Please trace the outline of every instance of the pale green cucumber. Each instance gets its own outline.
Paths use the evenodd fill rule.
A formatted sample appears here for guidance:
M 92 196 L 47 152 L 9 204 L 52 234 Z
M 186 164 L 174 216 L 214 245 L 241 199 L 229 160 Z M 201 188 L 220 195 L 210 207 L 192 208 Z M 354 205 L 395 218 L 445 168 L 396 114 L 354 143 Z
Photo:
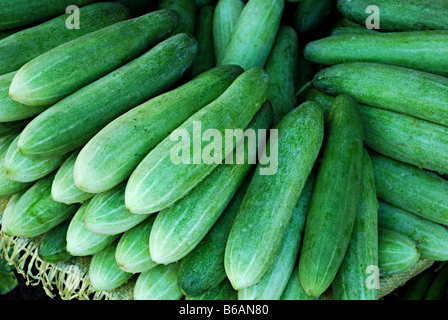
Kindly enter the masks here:
M 332 289 L 334 300 L 378 300 L 378 290 L 374 288 L 368 288 L 366 280 L 370 274 L 368 271 L 370 266 L 378 266 L 378 203 L 372 165 L 368 153 L 364 148 L 362 162 L 362 172 L 361 185 L 356 217 L 351 235 L 350 242 L 344 257 L 344 259 L 332 284 Z
M 275 41 L 280 26 L 280 22 L 284 6 L 284 0 L 250 0 L 244 7 L 225 50 L 220 65 L 233 64 L 240 65 L 245 71 L 255 67 L 264 67 Z
M 147 218 L 150 215 L 139 215 L 131 213 L 126 210 L 125 201 L 125 195 L 126 181 L 114 188 L 105 192 L 97 194 L 92 198 L 87 208 L 83 221 L 84 221 L 84 225 L 88 230 L 97 234 L 108 235 L 120 234 L 134 227 Z
M 192 297 L 186 297 L 185 300 L 238 300 L 237 291 L 233 289 L 228 279 L 224 279 L 220 284 L 203 294 L 198 296 Z
M 341 95 L 335 99 L 329 114 L 326 145 L 318 171 L 315 187 L 308 214 L 299 264 L 301 286 L 311 296 L 319 296 L 326 291 L 333 281 L 340 267 L 349 244 L 358 205 L 361 184 L 363 143 L 363 130 L 361 117 L 358 106 L 355 100 L 349 96 Z
M 126 272 L 119 268 L 115 259 L 115 254 L 117 246 L 117 241 L 110 244 L 104 249 L 94 254 L 93 255 L 89 265 L 88 275 L 92 288 L 97 291 L 110 291 L 116 289 L 128 281 L 134 274 Z
M 169 207 L 160 211 L 155 221 L 151 232 L 149 244 L 152 259 L 157 263 L 168 264 L 181 260 L 197 246 L 210 230 L 219 218 L 251 170 L 256 159 L 258 150 L 257 146 L 267 143 L 259 139 L 254 140 L 254 144 L 250 144 L 237 138 L 237 143 L 244 143 L 244 161 L 235 160 L 238 156 L 232 158 L 232 164 L 223 164 L 219 165 L 187 195 Z M 269 104 L 265 104 L 257 113 L 249 124 L 246 132 L 251 130 L 256 134 L 261 130 L 269 130 L 272 120 L 272 111 Z
M 14 214 L 13 211 L 16 205 L 21 197 L 26 191 L 27 190 L 22 190 L 11 196 L 5 207 L 5 208 L 0 216 L 0 222 L 2 222 L 3 217 L 6 216 L 11 216 Z
M 379 228 L 378 243 L 378 260 L 381 277 L 382 276 L 397 274 L 404 272 L 413 266 L 420 258 L 420 253 L 412 240 L 406 236 L 398 232 L 391 230 Z
M 2 219 L 2 229 L 7 235 L 26 237 L 34 237 L 42 234 L 52 229 L 73 215 L 79 206 L 75 205 L 67 205 L 56 202 L 51 198 L 51 185 L 55 174 L 50 175 L 38 181 L 25 192 L 14 206 L 13 210 L 4 213 Z
M 374 152 L 370 152 L 375 176 L 375 180 L 378 198 L 387 202 L 399 208 L 439 224 L 448 225 L 448 200 L 446 196 L 448 193 L 448 181 L 444 179 L 435 173 L 412 166 L 381 155 Z
M 22 133 L 18 145 L 22 153 L 28 157 L 41 159 L 58 157 L 82 146 L 108 123 L 128 110 L 161 93 L 173 85 L 183 74 L 190 65 L 196 55 L 197 43 L 193 37 L 185 34 L 178 34 L 158 44 L 146 53 L 100 79 L 84 87 L 43 112 L 29 123 Z
M 239 66 L 223 66 L 217 67 L 202 74 L 185 84 L 173 90 L 158 96 L 139 106 L 127 112 L 113 121 L 92 138 L 83 148 L 76 161 L 74 175 L 77 185 L 85 191 L 97 193 L 109 190 L 128 178 L 132 172 L 149 152 L 153 148 L 193 114 L 214 100 L 225 91 L 232 82 L 243 72 Z
M 171 9 L 176 11 L 179 15 L 179 24 L 177 28 L 174 32 L 174 34 L 181 33 L 186 33 L 192 35 L 194 34 L 195 23 L 196 17 L 196 9 L 195 0 L 160 0 L 158 5 L 158 9 Z
M 298 264 L 297 264 L 293 271 L 285 288 L 280 298 L 280 300 L 319 300 L 319 298 L 317 297 L 313 297 L 308 295 L 302 287 L 300 283 L 299 273 L 299 269 Z
M 379 32 L 372 29 L 369 29 L 361 27 L 355 27 L 342 26 L 334 28 L 330 34 L 330 36 L 348 35 L 367 34 L 376 34 Z
M 45 233 L 39 243 L 38 250 L 38 255 L 45 261 L 55 264 L 65 261 L 69 260 L 72 256 L 67 252 L 66 247 L 66 236 L 70 220 L 67 220 Z
M 285 230 L 317 157 L 323 140 L 323 116 L 320 105 L 313 102 L 307 102 L 302 104 L 285 116 L 277 126 L 277 136 L 271 136 L 269 143 L 266 148 L 266 153 L 278 160 L 278 165 L 271 169 L 272 163 L 258 165 L 229 235 L 225 255 L 225 269 L 228 277 L 234 288 L 239 290 L 257 283 L 268 269 L 281 242 Z
M 172 134 L 161 142 L 148 154 L 131 175 L 127 185 L 125 198 L 128 211 L 135 213 L 150 213 L 159 211 L 169 206 L 184 196 L 210 173 L 225 157 L 234 148 L 232 143 L 221 143 L 226 146 L 216 146 L 217 143 L 197 146 L 205 130 L 212 129 L 214 133 L 219 132 L 222 138 L 226 129 L 244 129 L 267 98 L 269 83 L 269 76 L 262 68 L 253 68 L 239 76 L 222 95 L 193 115 L 174 131 L 174 139 Z M 174 152 L 180 146 L 187 150 L 180 160 Z M 214 153 L 212 161 L 209 162 L 212 149 Z M 206 159 L 202 159 L 203 154 L 207 155 Z M 179 138 L 183 141 L 171 141 Z M 176 163 L 172 162 L 173 154 Z M 188 142 L 182 140 L 189 138 Z
M 140 224 L 125 232 L 120 239 L 117 248 L 115 256 L 118 265 L 122 270 L 133 273 L 143 273 L 148 271 L 157 265 L 151 258 L 149 247 L 149 239 L 151 230 L 155 219 L 155 215 L 148 218 Z
M 294 15 L 294 26 L 297 31 L 299 35 L 309 35 L 316 32 L 320 31 L 324 25 L 325 21 L 328 20 L 329 15 L 335 7 L 335 0 L 321 0 L 317 1 L 313 0 L 301 0 L 299 5 Z
M 73 23 L 71 16 L 73 13 L 62 14 L 65 12 L 65 7 L 60 11 L 61 16 L 55 18 L 32 27 L 20 31 L 0 41 L 0 74 L 16 71 L 29 61 L 50 50 L 62 44 L 94 31 L 126 19 L 130 17 L 129 12 L 124 6 L 118 3 L 105 2 L 86 6 L 79 9 L 79 29 L 73 28 L 70 29 L 66 26 Z M 10 0 L 1 0 L 0 5 L 0 17 L 3 15 L 2 7 L 2 3 Z M 15 6 L 17 1 L 14 1 L 14 12 L 23 12 Z M 77 1 L 62 1 L 70 3 L 66 6 L 74 4 Z M 24 8 L 33 7 L 22 4 Z M 0 30 L 3 19 L 0 18 Z M 80 69 L 86 69 L 81 66 L 76 67 Z M 21 3 L 27 0 L 20 0 Z
M 139 275 L 135 284 L 134 291 L 134 300 L 180 300 L 183 296 L 177 285 L 177 275 L 179 267 L 178 263 L 165 265 L 160 265 L 146 272 Z
M 299 47 L 298 38 L 296 32 L 293 28 L 286 26 L 282 26 L 279 30 L 277 38 L 266 64 L 266 70 L 269 74 L 271 78 L 268 98 L 272 106 L 274 114 L 274 119 L 273 123 L 277 124 L 280 119 L 289 112 L 296 107 L 295 93 L 297 92 L 297 76 L 299 72 L 298 65 Z
M 0 122 L 0 138 L 6 136 L 14 134 L 19 134 L 28 123 L 30 121 L 26 120 L 19 120 L 21 121 L 7 122 Z
M 19 69 L 12 82 L 9 92 L 10 97 L 17 102 L 34 107 L 38 107 L 52 105 L 85 86 L 104 76 L 139 56 L 161 41 L 167 38 L 178 25 L 178 14 L 172 10 L 161 10 L 136 18 L 119 22 L 61 45 L 43 54 L 29 62 Z
M 104 236 L 93 233 L 86 229 L 83 223 L 83 219 L 88 205 L 91 200 L 88 200 L 83 203 L 73 217 L 68 228 L 66 240 L 67 240 L 67 251 L 74 256 L 85 256 L 92 255 L 104 249 L 116 239 L 120 235 Z

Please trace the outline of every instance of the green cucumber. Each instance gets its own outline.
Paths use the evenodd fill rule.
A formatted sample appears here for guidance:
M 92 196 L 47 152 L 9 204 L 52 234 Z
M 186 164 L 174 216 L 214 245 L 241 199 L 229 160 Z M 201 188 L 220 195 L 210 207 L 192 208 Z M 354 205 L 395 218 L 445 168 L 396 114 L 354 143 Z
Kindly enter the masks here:
M 294 14 L 294 26 L 297 31 L 299 35 L 308 35 L 321 29 L 327 19 L 329 15 L 335 7 L 335 0 L 321 0 L 317 1 L 313 0 L 301 0 L 299 5 L 296 10 Z
M 283 292 L 280 298 L 280 300 L 319 300 L 319 298 L 315 297 L 309 296 L 302 287 L 300 283 L 299 273 L 299 269 L 298 264 L 297 264 L 293 271 Z
M 441 76 L 407 68 L 376 63 L 362 62 L 352 62 L 331 66 L 320 71 L 314 76 L 313 85 L 319 90 L 331 95 L 347 94 L 352 96 L 360 103 L 401 113 L 444 125 L 448 125 L 448 106 L 445 102 L 448 98 L 448 79 Z
M 256 158 L 258 150 L 257 146 L 266 142 L 257 139 L 256 144 L 250 145 L 241 140 L 236 143 L 244 143 L 244 161 L 240 164 L 234 157 L 233 164 L 221 164 L 215 169 L 191 191 L 184 197 L 171 206 L 160 211 L 155 221 L 151 232 L 149 244 L 152 259 L 157 263 L 167 264 L 179 261 L 194 249 L 206 235 L 216 222 L 248 175 L 253 166 L 251 161 Z M 269 130 L 272 120 L 272 111 L 269 104 L 265 104 L 257 113 L 249 124 L 247 129 L 257 133 L 261 130 Z
M 238 290 L 258 283 L 269 267 L 282 240 L 283 235 L 302 191 L 319 153 L 323 139 L 323 115 L 320 106 L 313 102 L 305 102 L 286 115 L 276 127 L 278 136 L 271 136 L 270 141 L 266 148 L 266 153 L 278 159 L 278 169 L 273 175 L 273 170 L 262 163 L 258 165 L 229 235 L 225 255 L 225 269 L 228 277 L 234 288 Z
M 161 93 L 174 84 L 183 74 L 192 62 L 196 54 L 197 44 L 193 37 L 185 34 L 178 34 L 158 44 L 146 53 L 100 79 L 86 86 L 54 105 L 32 120 L 22 132 L 18 145 L 22 153 L 28 157 L 40 159 L 57 157 L 79 148 L 87 142 L 108 123 L 128 110 Z
M 140 163 L 129 179 L 126 189 L 125 199 L 128 210 L 134 213 L 150 213 L 159 211 L 169 206 L 184 196 L 210 173 L 224 159 L 227 154 L 233 150 L 233 144 L 228 143 L 216 148 L 212 163 L 201 161 L 203 152 L 210 150 L 210 144 L 197 146 L 198 142 L 204 132 L 210 128 L 224 136 L 225 129 L 241 129 L 246 128 L 250 121 L 261 106 L 266 100 L 269 86 L 269 76 L 262 68 L 254 68 L 240 75 L 221 96 L 197 112 L 181 125 L 175 132 L 181 135 L 182 142 L 171 141 L 172 135 L 166 138 L 155 147 Z M 189 160 L 176 164 L 171 160 L 174 148 L 181 146 L 185 148 L 189 147 L 194 152 L 189 152 L 182 158 Z M 186 135 L 193 137 L 189 143 L 183 140 Z M 195 143 L 196 147 L 191 148 Z
M 147 218 L 150 215 L 139 215 L 131 213 L 126 210 L 125 201 L 125 193 L 126 181 L 114 188 L 105 192 L 97 194 L 92 198 L 87 208 L 83 221 L 84 221 L 84 226 L 90 231 L 102 235 L 112 235 L 122 233 L 132 228 Z
M 349 96 L 341 95 L 336 97 L 329 114 L 326 147 L 319 168 L 315 187 L 308 214 L 299 264 L 301 285 L 309 295 L 318 297 L 330 287 L 340 267 L 349 244 L 352 231 L 356 216 L 361 185 L 363 145 L 363 130 L 361 117 L 358 106 L 355 100 Z
M 115 259 L 115 254 L 117 246 L 117 241 L 115 241 L 102 250 L 94 254 L 93 255 L 89 265 L 88 275 L 92 288 L 97 291 L 110 291 L 119 287 L 129 280 L 134 274 L 126 272 L 119 268 Z
M 151 258 L 149 247 L 149 239 L 151 230 L 155 219 L 155 214 L 142 222 L 140 224 L 125 232 L 119 240 L 115 255 L 116 260 L 118 265 L 122 270 L 133 273 L 143 273 L 148 271 L 157 265 Z
M 257 67 L 263 68 L 265 65 L 276 38 L 280 26 L 280 22 L 284 6 L 284 0 L 250 0 L 244 7 L 239 18 L 223 55 L 220 65 L 233 64 L 239 65 L 246 71 L 252 68 Z
M 181 33 L 186 33 L 191 35 L 195 34 L 194 33 L 196 14 L 196 9 L 195 0 L 160 0 L 158 5 L 158 9 L 170 9 L 174 10 L 178 13 L 180 18 L 179 20 L 179 24 L 177 28 L 174 32 L 174 34 Z
M 158 96 L 139 106 L 127 112 L 113 121 L 92 138 L 83 148 L 76 161 L 74 175 L 77 185 L 85 191 L 97 193 L 109 190 L 128 178 L 132 172 L 149 152 L 161 141 L 193 114 L 214 100 L 225 91 L 232 82 L 243 72 L 239 66 L 223 66 L 215 68 L 204 73 L 180 87 Z
M 397 274 L 404 272 L 413 266 L 420 258 L 420 253 L 412 240 L 406 236 L 398 232 L 391 230 L 379 228 L 378 234 L 378 260 L 381 277 L 382 276 Z
M 269 73 L 271 79 L 268 98 L 272 106 L 274 114 L 273 124 L 277 124 L 279 120 L 296 106 L 295 94 L 297 91 L 297 76 L 299 73 L 298 65 L 299 47 L 298 38 L 296 32 L 293 28 L 286 26 L 282 26 L 279 30 L 277 38 L 266 64 L 265 70 Z
M 67 205 L 56 202 L 51 198 L 51 185 L 55 174 L 51 174 L 46 177 L 38 181 L 25 192 L 14 206 L 13 210 L 4 213 L 2 219 L 2 230 L 9 235 L 25 237 L 34 237 L 42 234 L 52 229 L 72 216 L 78 208 L 77 205 Z
M 67 243 L 67 251 L 74 256 L 85 256 L 92 255 L 104 249 L 116 239 L 119 235 L 104 236 L 93 233 L 86 229 L 82 222 L 88 205 L 91 200 L 87 200 L 79 208 L 73 217 L 68 228 L 66 237 Z
M 0 217 L 0 222 L 2 222 L 2 227 L 4 231 L 3 222 L 2 220 L 3 220 L 5 216 L 7 217 L 11 217 L 14 215 L 14 211 L 16 206 L 18 202 L 22 196 L 27 190 L 24 190 L 20 191 L 11 196 L 11 197 L 7 203 Z M 3 232 L 7 233 L 6 232 L 6 231 Z
M 185 300 L 238 300 L 237 291 L 233 289 L 228 279 L 224 279 L 220 284 L 208 291 L 201 295 L 193 297 L 186 297 Z
M 128 10 L 119 3 L 114 3 L 109 2 L 89 5 L 79 9 L 80 25 L 80 29 L 68 29 L 65 23 L 70 23 L 70 17 L 73 13 L 62 14 L 65 10 L 65 6 L 60 13 L 61 16 L 29 28 L 20 31 L 0 41 L 0 74 L 16 71 L 28 62 L 42 54 L 62 44 L 94 31 L 126 19 L 130 17 Z M 15 0 L 14 5 L 14 13 L 19 12 L 23 15 L 23 11 L 19 9 Z M 3 15 L 2 3 L 6 0 L 0 0 L 0 17 Z M 34 6 L 26 5 L 22 3 L 23 8 L 29 8 Z M 75 1 L 63 1 L 70 3 L 66 6 L 74 4 Z M 1 17 L 0 19 L 0 30 L 3 20 Z M 86 69 L 81 66 L 76 66 L 80 69 Z M 27 0 L 20 0 L 21 3 Z
M 446 196 L 448 193 L 448 181 L 444 179 L 435 173 L 412 166 L 381 155 L 374 152 L 370 152 L 375 176 L 375 180 L 378 198 L 387 202 L 398 208 L 409 212 L 421 217 L 440 224 L 448 225 L 448 200 Z
M 378 266 L 378 204 L 372 164 L 368 153 L 364 148 L 362 162 L 362 171 L 361 186 L 356 217 L 351 236 L 349 245 L 345 254 L 344 259 L 332 284 L 332 289 L 334 300 L 378 300 L 378 290 L 374 288 L 368 288 L 366 281 L 369 274 L 367 269 L 371 266 Z
M 422 300 L 424 297 L 427 290 L 431 283 L 434 278 L 434 268 L 429 268 L 424 271 L 411 279 L 406 283 L 399 295 L 400 300 Z
M 139 275 L 135 284 L 134 291 L 134 300 L 180 300 L 183 296 L 177 285 L 177 275 L 179 267 L 178 263 L 165 265 L 160 265 L 146 272 Z
M 355 27 L 341 26 L 335 28 L 331 31 L 330 36 L 348 35 L 367 34 L 376 34 L 379 32 L 372 29 L 369 29 L 361 27 Z
M 38 255 L 44 260 L 50 263 L 56 264 L 65 261 L 69 260 L 72 256 L 67 252 L 66 247 L 66 236 L 70 220 L 67 220 L 45 233 L 39 243 L 38 250 Z
M 21 121 L 7 122 L 0 122 L 0 138 L 3 137 L 14 134 L 19 134 L 28 123 L 30 121 L 26 120 L 19 120 Z
M 428 288 L 423 299 L 424 300 L 443 300 L 445 297 L 446 292 L 448 288 L 448 265 L 445 265 L 439 270 L 434 279 Z

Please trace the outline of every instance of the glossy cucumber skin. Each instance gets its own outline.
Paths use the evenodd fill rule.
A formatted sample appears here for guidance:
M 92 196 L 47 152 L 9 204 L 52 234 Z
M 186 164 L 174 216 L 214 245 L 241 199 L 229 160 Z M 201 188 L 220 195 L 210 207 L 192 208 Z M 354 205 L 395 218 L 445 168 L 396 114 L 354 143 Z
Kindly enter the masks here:
M 301 0 L 299 5 L 294 15 L 294 24 L 295 28 L 300 35 L 305 35 L 317 30 L 322 26 L 325 20 L 330 13 L 335 7 L 335 0 L 323 0 L 319 1 L 309 0 Z
M 45 261 L 55 264 L 65 261 L 69 260 L 72 256 L 67 252 L 66 247 L 66 236 L 70 220 L 67 220 L 45 233 L 39 243 L 38 251 L 38 255 Z
M 423 299 L 424 300 L 442 300 L 446 297 L 445 296 L 448 286 L 448 267 L 446 264 L 438 273 L 428 288 Z
M 46 52 L 29 62 L 19 69 L 12 82 L 9 92 L 11 98 L 16 101 L 32 107 L 48 106 L 54 104 L 78 90 L 124 65 L 147 51 L 152 47 L 169 36 L 178 25 L 178 14 L 172 10 L 161 10 L 136 18 L 119 22 L 88 34 L 61 45 Z M 88 66 L 88 68 L 83 68 L 79 66 Z
M 6 122 L 0 122 L 0 138 L 3 137 L 14 134 L 19 134 L 27 124 L 30 121 L 26 120 L 18 120 L 20 121 Z
M 141 56 L 98 80 L 84 87 L 51 107 L 32 120 L 23 131 L 18 144 L 22 153 L 28 157 L 40 159 L 57 157 L 81 147 L 106 125 L 113 120 L 130 109 L 163 92 L 176 82 L 180 78 L 191 63 L 196 53 L 197 46 L 196 41 L 192 36 L 184 34 L 177 34 L 160 43 Z
M 361 184 L 363 144 L 363 130 L 361 117 L 358 106 L 355 100 L 349 96 L 342 95 L 336 97 L 329 114 L 326 145 L 319 169 L 307 219 L 299 264 L 301 286 L 309 295 L 318 297 L 331 285 L 343 260 L 346 251 L 348 247 L 356 215 Z
M 171 155 L 173 148 L 184 142 L 171 141 L 171 135 L 158 144 L 140 163 L 129 179 L 126 189 L 126 205 L 129 211 L 135 213 L 150 213 L 159 211 L 169 206 L 184 196 L 210 173 L 218 164 L 234 147 L 230 144 L 216 151 L 215 161 L 210 164 L 203 161 L 196 161 L 199 155 L 202 160 L 202 153 L 206 147 L 202 144 L 194 148 L 191 140 L 200 139 L 203 133 L 210 128 L 216 129 L 224 136 L 225 129 L 245 129 L 255 114 L 266 100 L 268 92 L 269 82 L 268 74 L 262 68 L 254 68 L 240 75 L 221 96 L 197 112 L 176 129 L 176 133 L 189 134 L 190 142 L 189 163 L 183 162 L 177 164 L 173 163 Z M 193 122 L 200 123 L 201 127 L 195 126 Z M 200 162 L 193 166 L 194 162 Z
M 278 170 L 273 174 L 272 169 L 265 164 L 259 164 L 238 213 L 229 235 L 225 255 L 225 267 L 227 275 L 234 288 L 239 290 L 257 283 L 268 269 L 281 242 L 283 234 L 292 215 L 295 206 L 318 155 L 323 139 L 323 116 L 320 106 L 313 102 L 306 102 L 287 114 L 276 127 L 278 131 L 278 148 L 271 151 L 278 156 Z M 267 143 L 266 154 L 270 154 L 271 144 Z
M 33 27 L 22 30 L 0 41 L 0 74 L 4 74 L 10 72 L 18 70 L 26 63 L 53 48 L 91 32 L 129 18 L 130 16 L 128 10 L 123 6 L 117 3 L 112 3 L 108 2 L 89 5 L 85 7 L 81 7 L 79 11 L 80 21 L 80 29 L 68 29 L 66 26 L 66 21 L 72 13 L 62 15 L 51 20 L 44 22 Z M 3 15 L 3 13 L 0 2 L 0 15 Z M 64 7 L 60 14 L 64 13 L 66 7 Z M 19 9 L 15 8 L 16 12 L 21 12 Z
M 179 15 L 179 24 L 173 34 L 183 33 L 187 33 L 193 36 L 195 27 L 196 15 L 196 7 L 195 0 L 160 0 L 158 5 L 158 9 L 171 9 L 177 11 Z
M 238 300 L 237 293 L 237 291 L 233 289 L 228 279 L 224 279 L 220 284 L 203 294 L 198 296 L 192 297 L 187 296 L 184 300 Z
M 138 277 L 134 289 L 134 300 L 177 300 L 181 299 L 183 295 L 177 286 L 177 275 L 179 267 L 178 263 L 165 265 L 160 265 L 144 273 L 141 273 Z
M 333 295 L 335 300 L 378 300 L 378 290 L 373 288 L 368 288 L 366 281 L 369 275 L 368 270 L 368 266 L 378 266 L 378 203 L 372 165 L 368 153 L 364 148 L 362 162 L 363 160 L 361 186 L 355 222 L 353 228 L 349 245 L 345 254 L 344 259 L 332 284 Z
M 319 298 L 317 297 L 313 297 L 308 295 L 302 287 L 300 283 L 299 273 L 299 269 L 298 264 L 297 264 L 293 271 L 283 292 L 281 298 L 280 296 L 280 300 L 319 300 Z
M 224 66 L 215 68 L 202 74 L 189 82 L 175 89 L 158 96 L 141 105 L 136 107 L 114 120 L 93 137 L 83 148 L 76 161 L 74 173 L 76 183 L 84 190 L 97 193 L 106 191 L 116 186 L 130 176 L 132 172 L 152 149 L 175 129 L 196 112 L 214 100 L 225 91 L 232 82 L 243 72 L 239 66 Z

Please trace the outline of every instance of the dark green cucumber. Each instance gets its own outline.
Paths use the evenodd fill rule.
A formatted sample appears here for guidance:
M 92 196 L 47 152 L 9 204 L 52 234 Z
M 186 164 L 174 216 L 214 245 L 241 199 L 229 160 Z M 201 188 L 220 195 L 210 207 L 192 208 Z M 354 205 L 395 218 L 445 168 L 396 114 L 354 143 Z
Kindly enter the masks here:
M 444 265 L 438 272 L 428 288 L 423 299 L 424 300 L 443 300 L 445 297 L 446 292 L 448 288 L 448 265 Z
M 319 30 L 324 24 L 324 23 L 331 12 L 335 7 L 335 0 L 321 0 L 317 1 L 313 0 L 301 0 L 299 5 L 294 15 L 294 24 L 295 28 L 300 35 L 307 35 L 311 33 Z
M 72 256 L 67 252 L 66 247 L 67 242 L 66 240 L 66 236 L 70 220 L 65 221 L 49 231 L 45 233 L 39 243 L 38 251 L 38 255 L 44 260 L 50 263 L 56 264 L 65 261 L 69 260 Z
M 192 297 L 187 296 L 184 300 L 238 300 L 237 291 L 233 289 L 228 279 L 224 279 L 220 284 L 203 294 L 198 296 Z
M 196 6 L 199 8 L 206 5 L 216 5 L 214 4 L 218 1 L 216 0 L 195 0 Z
M 433 266 L 409 280 L 404 286 L 401 291 L 399 296 L 401 300 L 422 300 L 424 297 L 427 290 L 431 283 L 434 278 L 435 273 Z
M 180 18 L 179 20 L 179 24 L 177 28 L 174 32 L 174 34 L 181 33 L 186 33 L 192 35 L 194 34 L 195 23 L 196 17 L 196 9 L 195 0 L 160 0 L 158 5 L 158 9 L 170 9 L 174 10 L 178 12 Z
M 299 273 L 299 269 L 298 264 L 297 264 L 293 271 L 285 288 L 280 299 L 281 300 L 317 300 L 320 298 L 309 296 L 302 287 L 300 283 Z
M 0 122 L 0 138 L 6 136 L 15 134 L 19 134 L 28 123 L 30 121 L 26 120 L 18 120 L 20 121 L 6 122 Z
M 342 26 L 334 28 L 331 32 L 329 36 L 348 35 L 367 34 L 376 34 L 379 32 L 374 30 L 361 27 L 347 27 Z

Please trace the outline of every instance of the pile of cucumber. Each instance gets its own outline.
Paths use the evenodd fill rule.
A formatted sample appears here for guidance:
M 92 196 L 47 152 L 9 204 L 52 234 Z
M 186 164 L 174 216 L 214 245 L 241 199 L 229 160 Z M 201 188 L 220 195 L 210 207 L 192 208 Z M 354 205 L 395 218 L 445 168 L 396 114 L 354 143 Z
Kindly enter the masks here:
M 448 217 L 448 2 L 444 0 L 378 0 L 380 30 L 366 29 L 371 0 L 122 0 L 106 2 L 87 0 L 0 0 L 0 198 L 10 198 L 1 218 L 1 232 L 8 236 L 39 239 L 38 257 L 54 265 L 79 257 L 89 257 L 89 283 L 95 291 L 112 291 L 134 280 L 134 300 L 315 300 L 330 296 L 337 300 L 379 300 L 380 278 L 407 272 L 423 259 L 435 262 L 434 267 L 413 278 L 403 291 L 403 299 L 443 299 L 447 297 Z M 194 138 L 200 122 L 200 135 L 212 128 L 223 135 L 229 128 L 269 133 L 244 146 L 244 163 L 223 161 L 234 156 L 235 144 L 213 149 L 213 163 L 193 161 L 211 149 L 204 140 L 198 149 L 191 140 L 190 163 L 173 163 L 172 153 L 180 144 L 171 135 L 177 131 Z M 64 11 L 70 4 L 79 7 L 80 29 L 68 28 L 67 23 L 77 13 Z M 274 174 L 260 156 L 264 152 L 278 162 Z

